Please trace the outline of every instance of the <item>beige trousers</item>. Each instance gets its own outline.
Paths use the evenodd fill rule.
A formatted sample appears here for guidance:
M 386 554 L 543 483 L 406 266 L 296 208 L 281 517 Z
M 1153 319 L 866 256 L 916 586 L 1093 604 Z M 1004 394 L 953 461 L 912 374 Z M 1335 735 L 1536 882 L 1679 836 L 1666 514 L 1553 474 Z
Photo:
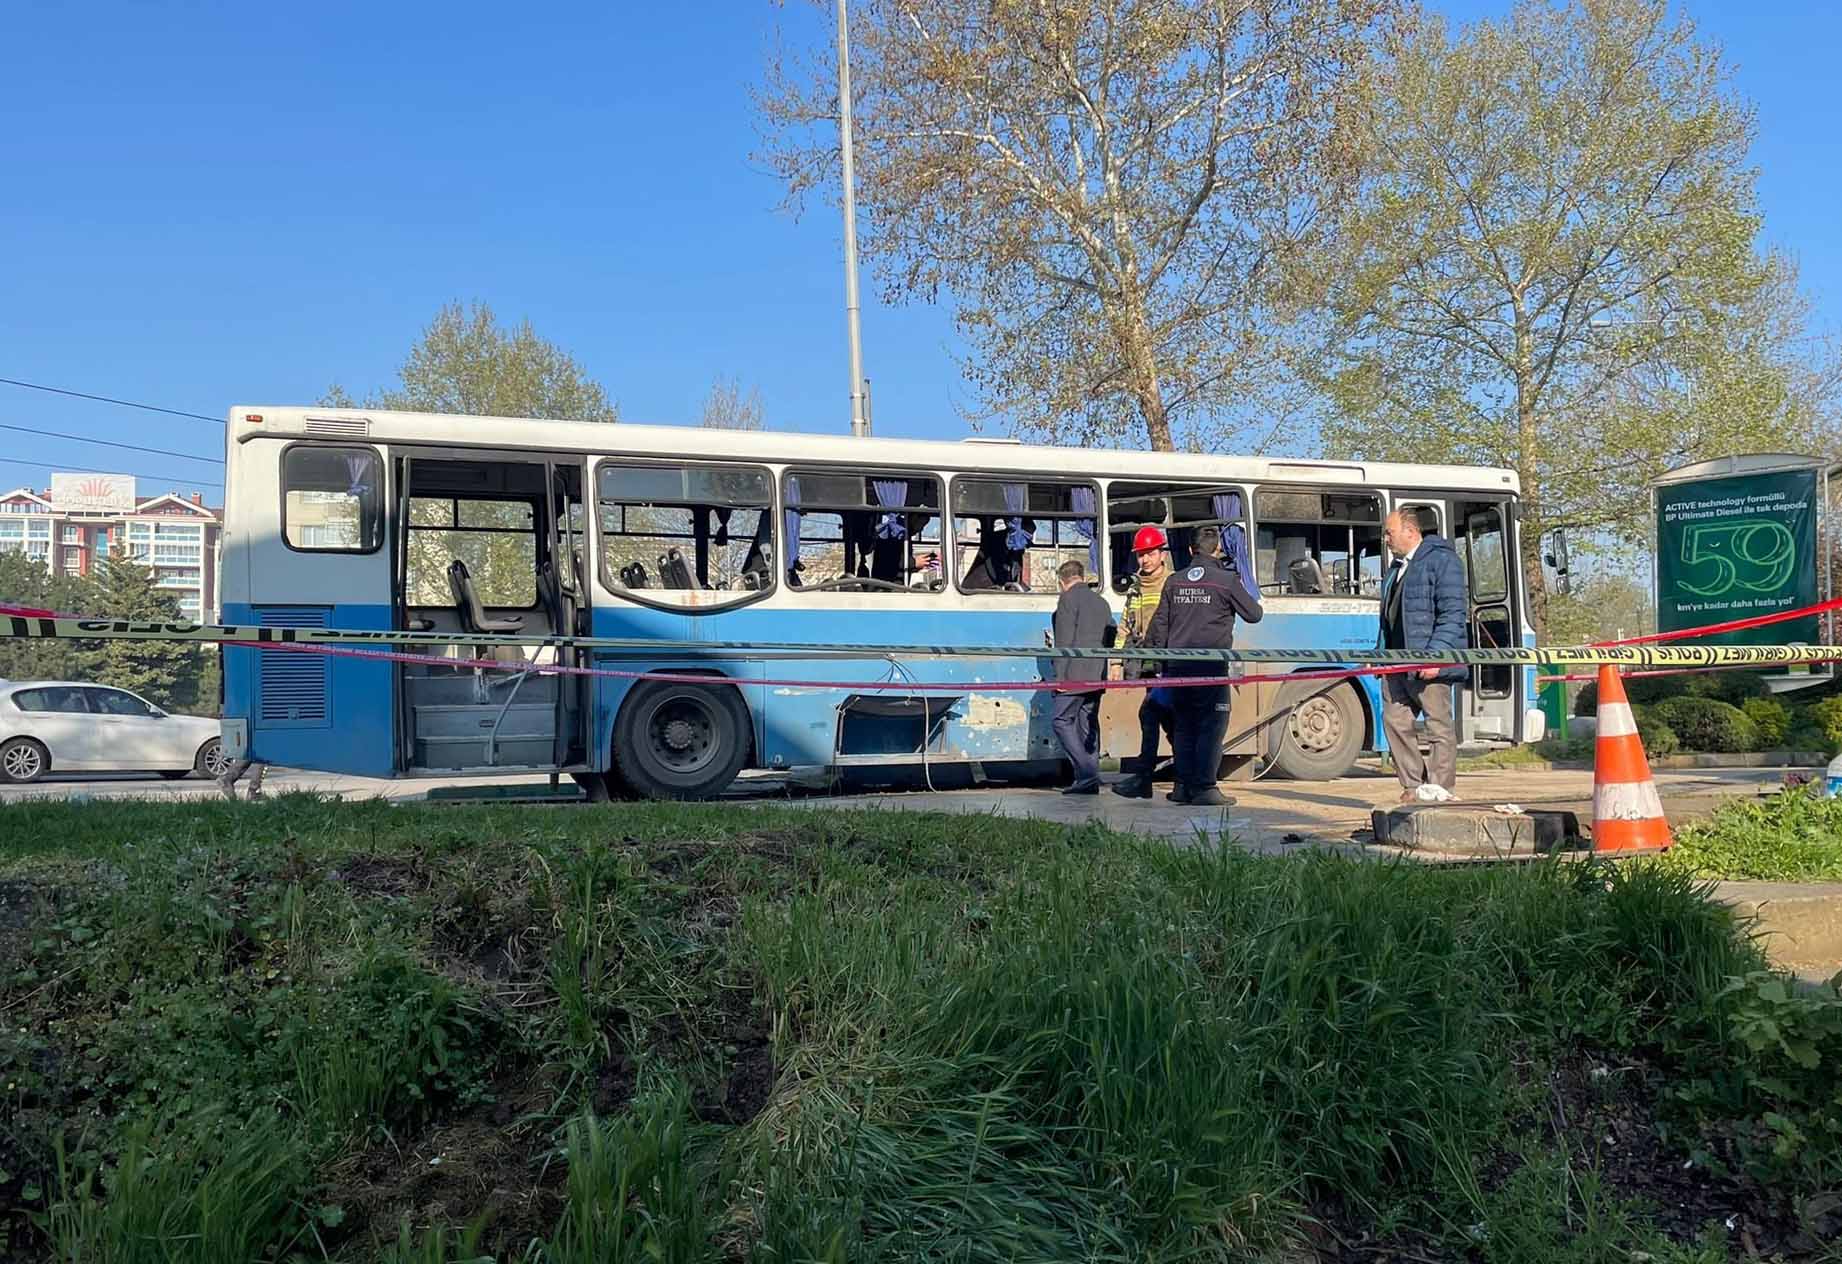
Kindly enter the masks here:
M 1382 722 L 1391 758 L 1403 789 L 1411 791 L 1426 782 L 1454 791 L 1456 774 L 1456 729 L 1453 708 L 1455 690 L 1452 682 L 1428 681 L 1406 673 L 1385 676 Z M 1430 750 L 1423 758 L 1414 724 L 1416 712 L 1426 716 L 1425 734 Z

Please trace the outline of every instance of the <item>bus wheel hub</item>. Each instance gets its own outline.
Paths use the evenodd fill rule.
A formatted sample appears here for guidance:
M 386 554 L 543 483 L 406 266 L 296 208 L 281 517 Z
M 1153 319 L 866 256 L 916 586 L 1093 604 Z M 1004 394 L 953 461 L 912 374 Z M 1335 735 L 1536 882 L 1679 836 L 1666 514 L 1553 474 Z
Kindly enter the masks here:
M 1300 747 L 1313 751 L 1327 750 L 1337 745 L 1341 739 L 1341 716 L 1338 708 L 1327 699 L 1321 697 L 1308 700 L 1294 712 L 1291 724 L 1293 737 Z
M 694 744 L 696 736 L 695 726 L 689 721 L 684 719 L 673 719 L 666 724 L 663 736 L 666 745 L 674 750 L 682 751 L 688 749 Z

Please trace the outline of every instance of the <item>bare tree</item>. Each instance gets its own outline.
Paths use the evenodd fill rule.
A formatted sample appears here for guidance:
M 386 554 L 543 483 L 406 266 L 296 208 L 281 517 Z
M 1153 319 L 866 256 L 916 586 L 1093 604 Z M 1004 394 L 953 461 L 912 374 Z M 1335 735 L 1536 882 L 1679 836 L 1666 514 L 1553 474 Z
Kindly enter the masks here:
M 950 292 L 972 354 L 964 368 L 986 411 L 1038 436 L 1082 443 L 1137 441 L 1168 451 L 1206 425 L 1217 436 L 1255 422 L 1247 402 L 1275 370 L 1272 299 L 1281 261 L 1308 247 L 1321 214 L 1343 186 L 1339 117 L 1393 0 L 860 0 L 852 6 L 852 70 L 864 246 L 892 298 L 931 300 Z M 792 203 L 832 186 L 838 155 L 835 55 L 829 45 L 777 57 L 757 98 L 770 137 L 764 158 L 785 181 Z
M 741 430 L 760 430 L 765 428 L 765 411 L 759 388 L 752 386 L 744 394 L 738 378 L 718 376 L 713 382 L 703 405 L 700 420 L 701 427 Z

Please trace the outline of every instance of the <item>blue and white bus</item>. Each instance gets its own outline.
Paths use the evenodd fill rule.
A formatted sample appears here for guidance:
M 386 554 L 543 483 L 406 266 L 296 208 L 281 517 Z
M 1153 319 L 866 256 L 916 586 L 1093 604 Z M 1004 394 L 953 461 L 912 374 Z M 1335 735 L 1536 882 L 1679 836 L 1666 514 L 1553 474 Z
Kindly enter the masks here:
M 1517 563 L 1518 479 L 1502 469 L 1085 450 L 973 439 L 958 443 L 297 407 L 237 407 L 229 416 L 221 616 L 229 624 L 528 637 L 529 646 L 486 651 L 506 662 L 702 677 L 707 683 L 488 669 L 429 660 L 478 658 L 468 645 L 414 645 L 418 662 L 231 648 L 225 651 L 226 746 L 266 763 L 375 777 L 542 771 L 644 797 L 697 798 L 718 794 L 747 768 L 827 781 L 855 769 L 964 767 L 975 779 L 1055 762 L 1050 694 L 980 690 L 983 683 L 1044 678 L 1047 661 L 946 656 L 892 661 L 879 646 L 1041 646 L 1057 598 L 1056 567 L 1078 557 L 1117 609 L 1132 579 L 1131 536 L 1144 523 L 1165 527 L 1180 567 L 1197 527 L 1219 524 L 1260 586 L 1267 618 L 1242 632 L 1245 646 L 1369 649 L 1375 644 L 1386 513 L 1417 506 L 1457 543 L 1470 577 L 1472 642 L 1488 646 L 1532 644 Z M 1226 763 L 1314 780 L 1337 777 L 1382 743 L 1375 680 L 1290 682 L 1278 666 L 1237 692 Z M 1462 742 L 1489 746 L 1541 736 L 1530 671 L 1480 666 L 1459 701 Z M 1104 757 L 1136 755 L 1138 690 L 1109 691 L 1102 714 Z M 860 644 L 863 658 L 763 662 L 726 648 L 764 642 Z M 545 646 L 556 633 L 713 644 L 700 652 Z M 926 695 L 863 689 L 892 677 L 959 687 Z

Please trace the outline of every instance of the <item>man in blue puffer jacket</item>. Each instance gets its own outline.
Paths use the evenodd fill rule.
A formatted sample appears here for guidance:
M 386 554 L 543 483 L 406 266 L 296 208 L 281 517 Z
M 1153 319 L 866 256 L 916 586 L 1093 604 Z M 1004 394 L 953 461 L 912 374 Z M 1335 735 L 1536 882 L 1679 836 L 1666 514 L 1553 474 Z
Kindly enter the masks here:
M 1427 525 L 1415 510 L 1396 510 L 1385 520 L 1385 540 L 1395 559 L 1383 582 L 1379 649 L 1448 650 L 1465 648 L 1469 602 L 1464 567 L 1449 541 L 1437 535 L 1425 535 Z M 1420 785 L 1430 783 L 1454 791 L 1456 772 L 1455 682 L 1465 680 L 1467 667 L 1453 665 L 1383 676 L 1383 727 L 1405 802 L 1417 800 Z M 1429 752 L 1423 759 L 1414 725 L 1416 713 L 1424 713 Z

